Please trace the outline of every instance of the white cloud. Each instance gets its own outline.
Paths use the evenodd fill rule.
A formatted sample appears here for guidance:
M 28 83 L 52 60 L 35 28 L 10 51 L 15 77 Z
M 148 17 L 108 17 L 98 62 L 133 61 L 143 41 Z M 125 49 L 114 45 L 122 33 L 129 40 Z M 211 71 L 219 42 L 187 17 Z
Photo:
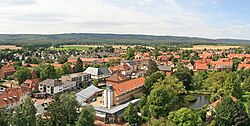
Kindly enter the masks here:
M 176 35 L 197 36 L 217 38 L 224 37 L 246 38 L 250 37 L 242 33 L 234 33 L 236 32 L 249 31 L 249 27 L 245 28 L 223 27 L 221 28 L 211 27 L 203 21 L 201 16 L 177 4 L 175 0 L 137 0 L 139 1 L 129 0 L 125 1 L 119 0 L 48 0 L 30 0 L 25 4 L 20 4 L 27 0 L 10 0 L 12 3 L 4 3 L 0 4 L 0 33 L 53 33 L 86 32 L 109 33 L 127 33 L 144 34 L 167 35 Z

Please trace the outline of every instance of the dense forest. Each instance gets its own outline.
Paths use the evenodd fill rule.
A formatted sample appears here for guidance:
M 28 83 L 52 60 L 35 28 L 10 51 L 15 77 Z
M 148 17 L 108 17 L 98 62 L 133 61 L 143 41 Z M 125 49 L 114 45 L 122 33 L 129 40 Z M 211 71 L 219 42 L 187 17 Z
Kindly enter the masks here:
M 67 34 L 14 34 L 0 34 L 0 43 L 1 45 L 5 44 L 18 45 L 16 46 L 29 47 L 37 46 L 41 47 L 56 46 L 66 44 L 104 44 L 102 43 L 113 45 L 111 44 L 133 45 L 152 45 L 150 46 L 159 45 L 180 44 L 184 45 L 188 44 L 190 47 L 190 45 L 201 44 L 219 44 L 217 43 L 224 44 L 249 44 L 250 40 L 227 39 L 209 39 L 205 38 L 189 37 L 167 36 L 163 36 L 143 35 L 121 34 L 104 34 L 84 33 L 71 33 Z

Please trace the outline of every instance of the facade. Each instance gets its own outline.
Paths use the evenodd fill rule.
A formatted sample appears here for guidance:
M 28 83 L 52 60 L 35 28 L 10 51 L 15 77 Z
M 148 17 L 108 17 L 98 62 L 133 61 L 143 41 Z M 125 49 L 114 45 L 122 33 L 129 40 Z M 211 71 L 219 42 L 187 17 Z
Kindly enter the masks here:
M 114 84 L 116 85 L 109 84 L 105 90 L 104 89 L 103 96 L 103 106 L 107 108 L 110 108 L 115 105 L 119 105 L 132 99 L 132 96 L 136 94 L 141 93 L 143 90 L 143 88 L 142 88 L 144 84 L 145 78 L 141 78 L 143 77 L 139 78 L 138 78 L 127 81 L 119 84 Z
M 2 107 L 6 107 L 8 109 L 13 109 L 17 106 L 18 106 L 24 102 L 24 101 L 27 97 L 27 96 L 24 91 L 20 88 L 6 88 L 4 92 L 2 93 L 4 94 L 0 94 L 0 108 Z
M 91 81 L 91 75 L 87 73 L 81 72 L 80 73 L 76 73 L 65 75 L 60 78 L 61 81 L 62 79 L 62 82 L 67 81 L 76 81 L 76 86 L 78 87 L 85 88 L 90 85 Z
M 41 82 L 41 79 L 39 78 L 36 78 L 32 79 L 28 79 L 25 81 L 20 85 L 24 92 L 29 94 L 33 94 L 31 93 L 35 92 L 39 91 L 38 86 L 39 88 L 39 82 Z
M 12 65 L 7 65 L 3 66 L 0 70 L 0 79 L 5 79 L 3 78 L 9 77 L 15 73 L 15 71 L 16 71 L 14 66 Z
M 64 91 L 72 89 L 76 87 L 76 82 L 74 81 L 66 81 L 62 82 L 61 80 L 53 79 L 47 79 L 39 83 L 39 90 L 40 92 L 44 92 L 48 94 L 52 95 L 63 92 Z
M 131 60 L 122 60 L 120 63 L 120 65 L 124 67 L 124 70 L 120 72 L 124 75 L 127 76 L 127 75 L 131 75 L 132 73 L 137 71 L 138 69 L 135 61 Z
M 91 79 L 96 80 L 101 80 L 109 77 L 110 75 L 111 77 L 111 74 L 109 70 L 107 69 L 109 68 L 103 67 L 99 68 L 89 67 L 83 72 L 91 75 Z

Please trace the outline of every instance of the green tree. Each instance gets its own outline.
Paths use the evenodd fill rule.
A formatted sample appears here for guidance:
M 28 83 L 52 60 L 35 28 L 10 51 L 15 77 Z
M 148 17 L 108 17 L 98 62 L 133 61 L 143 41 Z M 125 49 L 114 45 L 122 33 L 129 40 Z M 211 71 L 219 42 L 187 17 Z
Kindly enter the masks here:
M 64 72 L 62 68 L 57 68 L 56 71 L 56 78 L 58 79 L 63 76 L 61 75 L 64 75 Z
M 168 119 L 174 123 L 179 126 L 193 126 L 202 125 L 203 122 L 200 116 L 197 112 L 187 108 L 182 108 L 176 111 L 170 112 L 168 116 Z
M 146 90 L 146 94 L 149 94 L 152 89 L 154 84 L 160 80 L 162 80 L 166 77 L 165 76 L 163 72 L 156 72 L 150 75 L 151 76 L 146 77 L 144 85 L 144 87 Z
M 242 90 L 249 92 L 250 90 L 250 76 L 246 78 L 245 79 L 242 85 L 241 86 Z
M 28 68 L 24 67 L 19 67 L 17 71 L 14 73 L 14 77 L 18 80 L 19 84 L 21 84 L 26 80 L 30 78 L 31 78 L 32 75 L 31 74 L 30 70 Z
M 61 64 L 63 64 L 68 61 L 67 56 L 63 55 L 63 56 L 58 57 L 57 61 Z
M 128 107 L 125 109 L 124 115 L 124 119 L 130 123 L 128 124 L 140 124 L 141 123 L 141 119 L 137 112 L 136 108 L 134 107 L 132 103 L 129 103 Z
M 192 81 L 192 78 L 193 72 L 186 67 L 178 67 L 176 71 L 174 72 L 174 76 L 176 76 L 179 80 L 183 82 L 183 84 L 187 90 L 191 89 L 191 85 L 190 85 Z
M 42 80 L 49 79 L 55 79 L 57 77 L 56 72 L 56 68 L 55 70 L 54 66 L 50 65 L 46 65 L 41 67 L 40 77 Z
M 86 125 L 91 126 L 95 126 L 94 122 L 95 120 L 94 110 L 93 107 L 89 106 L 84 107 L 82 108 L 80 116 L 78 118 L 78 122 L 77 120 L 76 126 L 88 126 Z
M 71 67 L 69 63 L 66 63 L 62 65 L 63 73 L 64 75 L 72 73 L 71 72 Z
M 30 97 L 27 97 L 24 102 L 21 106 L 21 112 L 23 121 L 22 122 L 27 126 L 35 126 L 36 122 L 36 109 L 34 105 L 34 103 Z
M 164 118 L 157 119 L 154 118 L 150 119 L 150 121 L 148 123 L 149 126 L 176 126 L 174 123 L 169 120 L 168 120 Z
M 81 107 L 80 106 L 77 100 L 76 99 L 75 95 L 74 95 L 70 93 L 67 93 L 60 95 L 59 101 L 61 106 L 62 106 L 63 112 L 64 117 L 66 118 L 66 122 L 70 124 L 74 124 L 77 119 L 78 114 L 77 113 L 77 108 Z
M 148 75 L 150 75 L 155 72 L 159 70 L 158 65 L 154 62 L 156 61 L 150 60 L 149 63 L 147 74 Z
M 177 93 L 178 92 L 174 90 L 168 86 L 164 85 L 159 82 L 159 84 L 156 84 L 148 97 L 149 112 L 151 117 L 156 118 L 162 117 L 166 117 L 171 110 L 171 109 L 175 103 L 177 103 L 178 98 Z
M 81 59 L 79 58 L 78 58 L 76 63 L 74 67 L 74 71 L 75 73 L 79 72 L 83 72 L 83 63 Z
M 92 82 L 94 86 L 98 87 L 98 80 L 93 80 L 93 82 Z
M 215 109 L 216 114 L 215 119 L 216 125 L 221 126 L 227 126 L 231 125 L 240 126 L 248 126 L 250 124 L 249 122 L 249 118 L 247 114 L 245 106 L 239 101 L 234 102 L 231 97 L 227 97 L 222 100 L 222 102 L 218 103 L 218 104 Z
M 134 59 L 135 53 L 135 49 L 131 47 L 127 47 L 126 55 L 126 59 L 129 60 L 130 60 Z
M 16 107 L 15 109 L 11 120 L 13 121 L 11 122 L 13 126 L 25 126 L 25 122 L 23 120 L 23 116 L 21 110 L 21 108 L 20 107 Z
M 10 117 L 10 113 L 6 111 L 8 110 L 5 108 L 0 108 L 0 125 L 3 126 L 8 126 L 9 125 Z
M 64 110 L 63 107 L 62 107 L 60 102 L 56 101 L 50 105 L 48 109 L 48 111 L 45 116 L 46 116 L 47 120 L 47 121 L 46 125 L 51 126 L 66 126 L 67 123 L 63 113 Z

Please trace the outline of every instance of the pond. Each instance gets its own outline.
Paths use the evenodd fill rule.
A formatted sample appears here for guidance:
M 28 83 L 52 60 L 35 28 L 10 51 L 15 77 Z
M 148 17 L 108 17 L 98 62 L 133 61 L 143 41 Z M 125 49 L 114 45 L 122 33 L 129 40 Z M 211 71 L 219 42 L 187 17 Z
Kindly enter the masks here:
M 197 108 L 201 108 L 204 104 L 210 104 L 210 95 L 193 95 L 196 96 L 197 99 L 196 102 L 192 103 L 185 103 L 184 102 L 183 107 L 187 107 L 191 109 Z

